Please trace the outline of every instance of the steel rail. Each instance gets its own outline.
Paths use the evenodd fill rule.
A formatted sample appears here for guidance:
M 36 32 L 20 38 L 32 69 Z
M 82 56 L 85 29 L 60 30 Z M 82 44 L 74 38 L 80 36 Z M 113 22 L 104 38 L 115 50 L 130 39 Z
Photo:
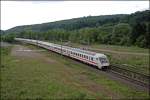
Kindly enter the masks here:
M 117 74 L 117 76 L 125 79 L 130 81 L 134 83 L 145 87 L 149 87 L 150 85 L 150 76 L 136 72 L 126 69 L 120 67 L 122 66 L 116 65 L 110 65 L 110 67 L 108 71 L 106 71 L 112 73 Z

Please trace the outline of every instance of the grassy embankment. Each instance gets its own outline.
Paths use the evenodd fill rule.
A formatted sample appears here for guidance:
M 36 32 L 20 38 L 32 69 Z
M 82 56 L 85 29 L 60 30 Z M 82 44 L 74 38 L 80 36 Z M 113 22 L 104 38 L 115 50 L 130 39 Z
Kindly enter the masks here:
M 76 61 L 66 58 L 54 53 L 45 51 L 44 52 L 40 52 L 41 54 L 48 58 L 49 62 L 43 60 L 35 57 L 35 59 L 28 57 L 24 57 L 18 56 L 20 57 L 12 56 L 10 52 L 11 48 L 11 47 L 7 48 L 1 48 L 2 55 L 1 76 L 1 99 L 28 99 L 26 98 L 33 99 L 45 99 L 52 98 L 50 99 L 67 98 L 81 99 L 92 98 L 102 99 L 107 98 L 138 98 L 144 99 L 149 98 L 148 93 L 144 92 L 131 88 L 128 86 L 124 84 L 122 84 L 117 81 L 110 80 L 110 79 L 103 75 L 96 73 L 92 70 L 88 69 L 84 64 L 76 62 Z M 35 49 L 35 47 L 33 46 L 27 46 L 33 49 Z
M 123 67 L 140 73 L 143 73 L 149 75 L 149 50 L 147 49 L 136 47 L 130 47 L 118 46 L 102 45 L 95 45 L 92 47 L 99 49 L 106 49 L 114 51 L 118 52 L 117 53 L 106 51 L 99 51 L 102 52 L 109 56 L 110 62 L 113 64 L 122 64 L 120 65 L 124 64 L 128 66 Z

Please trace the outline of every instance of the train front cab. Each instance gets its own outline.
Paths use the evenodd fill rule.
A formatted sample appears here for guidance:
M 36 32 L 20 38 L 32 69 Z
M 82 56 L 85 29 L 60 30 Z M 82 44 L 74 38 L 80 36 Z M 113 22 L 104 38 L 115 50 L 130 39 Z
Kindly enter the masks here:
M 110 69 L 109 68 L 109 62 L 106 56 L 104 55 L 97 55 L 96 59 L 97 63 L 99 69 L 104 70 Z

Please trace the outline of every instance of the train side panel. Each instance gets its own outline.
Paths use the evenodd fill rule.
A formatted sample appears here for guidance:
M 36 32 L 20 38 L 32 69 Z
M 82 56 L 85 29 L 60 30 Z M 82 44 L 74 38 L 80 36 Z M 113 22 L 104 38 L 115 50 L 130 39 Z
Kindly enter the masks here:
M 104 54 L 94 53 L 91 52 L 91 54 L 84 53 L 82 49 L 82 53 L 81 51 L 80 53 L 81 50 L 78 49 L 65 46 L 63 46 L 56 44 L 45 42 L 36 40 L 26 39 L 16 38 L 17 41 L 22 41 L 30 44 L 37 45 L 44 48 L 55 52 L 69 57 L 76 59 L 88 64 L 96 66 L 101 69 L 102 69 L 103 66 L 109 66 L 109 63 L 107 58 Z

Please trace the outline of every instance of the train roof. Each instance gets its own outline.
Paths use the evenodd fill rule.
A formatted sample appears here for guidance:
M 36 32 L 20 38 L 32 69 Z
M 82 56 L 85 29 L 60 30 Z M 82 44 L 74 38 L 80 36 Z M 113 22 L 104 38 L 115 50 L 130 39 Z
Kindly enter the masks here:
M 63 46 L 62 44 L 62 48 L 68 49 L 74 51 L 80 52 L 83 53 L 94 56 L 96 53 L 94 52 L 84 50 L 77 48 L 70 47 L 68 46 Z M 57 47 L 61 48 L 61 45 L 47 42 L 39 41 L 42 42 L 47 45 L 53 45 Z
M 103 54 L 94 52 L 80 49 L 81 48 L 75 48 L 67 46 L 63 46 L 62 44 L 62 48 L 65 48 L 70 50 L 79 52 L 87 54 L 93 56 L 97 55 L 100 56 L 106 56 Z M 46 45 L 53 45 L 57 47 L 61 48 L 61 45 L 47 42 L 37 40 L 39 41 L 37 42 L 41 42 Z M 15 38 L 19 40 L 26 40 L 31 41 L 31 39 Z M 34 41 L 36 41 L 35 39 Z
M 97 54 L 94 52 L 89 51 L 80 49 L 78 48 L 73 48 L 75 51 L 83 53 L 94 56 L 95 55 Z

